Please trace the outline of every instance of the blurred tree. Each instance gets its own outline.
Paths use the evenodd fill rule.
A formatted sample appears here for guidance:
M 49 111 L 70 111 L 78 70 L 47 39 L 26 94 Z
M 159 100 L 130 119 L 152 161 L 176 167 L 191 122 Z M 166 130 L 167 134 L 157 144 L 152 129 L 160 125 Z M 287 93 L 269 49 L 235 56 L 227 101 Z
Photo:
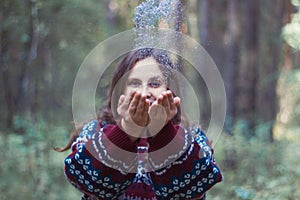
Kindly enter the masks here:
M 197 10 L 199 35 L 201 43 L 213 58 L 217 65 L 223 77 L 226 89 L 227 99 L 227 109 L 226 130 L 230 132 L 231 128 L 237 123 L 243 128 L 245 135 L 254 135 L 258 125 L 263 124 L 268 128 L 266 138 L 272 143 L 273 125 L 276 118 L 277 111 L 277 96 L 276 92 L 277 82 L 277 76 L 280 66 L 283 61 L 282 52 L 283 43 L 280 36 L 282 27 L 287 23 L 286 16 L 290 14 L 291 5 L 290 1 L 278 1 L 278 3 L 255 0 L 231 1 L 209 1 L 203 0 L 198 2 Z M 199 84 L 202 84 L 200 80 Z
M 238 1 L 234 0 L 229 0 L 227 7 L 227 29 L 225 35 L 225 47 L 226 57 L 224 65 L 223 75 L 226 92 L 227 100 L 227 120 L 225 124 L 225 129 L 230 132 L 230 128 L 232 125 L 235 112 L 237 106 L 235 106 L 234 102 L 237 102 L 236 94 L 237 88 L 237 80 L 235 76 L 236 73 L 237 75 L 240 58 L 239 52 L 240 46 L 239 47 L 240 35 L 240 29 L 238 17 Z
M 266 125 L 267 131 L 266 139 L 270 142 L 274 141 L 273 140 L 273 129 L 276 118 L 278 111 L 278 97 L 276 92 L 279 74 L 281 67 L 284 62 L 283 52 L 283 40 L 281 36 L 281 32 L 286 22 L 287 24 L 286 16 L 290 14 L 291 1 L 279 1 L 275 3 L 267 2 L 263 8 L 260 8 L 260 22 L 259 41 L 259 45 L 257 50 L 258 54 L 258 64 L 257 70 L 258 74 L 256 90 L 257 91 L 256 102 L 256 113 L 255 115 L 256 123 L 263 123 Z M 268 16 L 264 11 L 268 9 Z
M 243 30 L 242 35 L 242 41 L 240 42 L 240 46 L 242 51 L 241 58 L 241 63 L 238 68 L 238 73 L 236 74 L 238 82 L 237 83 L 237 93 L 236 104 L 236 118 L 245 124 L 245 131 L 249 130 L 253 130 L 254 126 L 255 126 L 254 117 L 256 110 L 255 106 L 256 98 L 257 71 L 258 66 L 257 63 L 257 59 L 259 58 L 258 51 L 258 27 L 260 22 L 258 8 L 258 4 L 256 0 L 248 1 L 250 0 L 243 0 L 242 5 L 243 21 L 239 21 L 242 24 L 241 29 Z
M 17 109 L 18 107 L 18 112 L 24 112 L 27 108 L 30 112 L 34 120 L 35 118 L 37 103 L 37 95 L 38 91 L 37 84 L 38 84 L 35 76 L 34 76 L 36 69 L 36 65 L 34 65 L 34 62 L 37 57 L 38 52 L 37 51 L 39 39 L 39 19 L 38 13 L 37 0 L 28 0 L 25 5 L 28 5 L 25 7 L 29 8 L 25 16 L 24 17 L 28 18 L 26 23 L 28 27 L 26 28 L 24 37 L 27 37 L 24 40 L 24 48 L 23 52 L 24 56 L 21 61 L 22 61 L 22 65 L 18 67 L 20 67 L 20 74 L 18 78 L 17 87 L 17 91 L 15 97 L 15 101 Z
M 29 0 L 25 1 L 3 0 L 0 6 L 1 12 L 1 40 L 0 57 L 2 80 L 1 85 L 3 92 L 1 102 L 7 116 L 0 116 L 11 127 L 14 115 L 29 113 L 34 115 L 37 113 L 54 120 L 64 116 L 58 113 L 67 114 L 71 118 L 71 90 L 76 72 L 81 62 L 91 49 L 101 41 L 111 35 L 133 27 L 132 19 L 135 6 L 141 1 L 106 0 L 102 1 L 57 0 L 49 1 Z M 198 17 L 199 36 L 201 43 L 212 57 L 216 63 L 223 76 L 226 87 L 228 99 L 228 116 L 233 119 L 228 129 L 236 121 L 244 121 L 249 128 L 254 128 L 258 122 L 271 122 L 275 119 L 276 111 L 276 87 L 278 67 L 283 61 L 281 55 L 282 42 L 280 38 L 281 30 L 286 21 L 291 9 L 290 1 L 280 1 L 273 3 L 262 1 L 239 1 L 231 0 L 209 1 L 197 1 L 195 11 Z M 209 105 L 209 95 L 201 77 L 198 77 L 201 94 L 204 101 L 203 105 Z M 209 106 L 202 106 L 201 119 L 209 119 L 210 113 Z M 290 59 L 292 64 L 296 62 L 296 57 Z M 287 52 L 285 62 L 289 62 Z M 178 21 L 178 26 L 182 26 L 182 22 Z M 270 124 L 270 142 L 272 129 Z M 186 1 L 181 2 L 187 6 Z
M 198 30 L 200 39 L 200 43 L 209 54 L 212 55 L 213 51 L 213 46 L 212 44 L 214 36 L 215 31 L 212 31 L 212 17 L 210 13 L 211 7 L 212 9 L 212 4 L 213 2 L 209 0 L 203 0 L 201 1 L 197 1 L 197 8 L 199 9 L 198 20 Z M 201 104 L 201 111 L 200 116 L 201 122 L 202 124 L 205 120 L 203 119 L 210 119 L 210 110 L 206 108 L 210 108 L 210 101 L 208 91 L 205 83 L 202 77 L 198 77 L 198 84 L 197 82 L 198 87 L 197 91 L 201 91 L 201 96 L 200 98 L 200 94 L 198 98 L 202 100 L 198 102 Z
M 28 36 L 23 29 L 27 26 L 25 14 L 27 10 L 22 8 L 27 8 L 26 2 L 10 1 L 3 0 L 1 4 L 1 30 L 1 65 L 3 85 L 2 85 L 5 97 L 5 101 L 0 103 L 3 105 L 7 105 L 3 109 L 7 115 L 3 116 L 3 120 L 1 120 L 6 122 L 6 126 L 12 126 L 13 117 L 19 108 L 17 106 L 20 100 L 16 98 L 17 89 L 17 82 L 20 77 L 20 73 L 22 68 L 22 60 L 24 60 L 24 43 L 28 41 Z
M 210 55 L 216 64 L 220 72 L 222 73 L 225 67 L 224 66 L 225 51 L 224 46 L 224 36 L 226 29 L 226 19 L 227 13 L 225 8 L 227 7 L 227 1 L 210 1 L 202 0 L 200 1 L 196 1 L 196 10 L 195 10 L 197 17 L 198 35 L 200 43 Z M 198 91 L 201 91 L 199 99 L 200 99 L 201 109 L 200 123 L 205 127 L 208 127 L 210 118 L 211 110 L 211 105 L 210 98 L 207 87 L 201 76 L 200 78 L 199 76 L 197 86 L 199 87 Z
M 44 1 L 36 0 L 17 1 L 13 0 L 9 1 L 3 0 L 0 5 L 1 13 L 1 27 L 0 31 L 1 39 L 0 57 L 2 79 L 0 86 L 3 90 L 1 101 L 1 106 L 6 114 L 5 116 L 1 116 L 2 121 L 6 121 L 7 126 L 11 127 L 15 115 L 30 116 L 34 118 L 38 115 L 56 121 L 63 118 L 67 118 L 71 121 L 71 98 L 72 86 L 77 70 L 84 58 L 96 45 L 107 37 L 132 27 L 133 9 L 138 2 L 115 0 L 98 1 L 98 0 L 85 1 L 73 0 L 75 1 L 63 0 Z
M 10 31 L 8 27 L 8 23 L 4 17 L 9 15 L 8 14 L 10 9 L 9 1 L 3 1 L 0 5 L 0 26 L 1 24 L 0 43 L 1 46 L 0 51 L 0 60 L 1 70 L 3 89 L 3 93 L 5 100 L 5 102 L 1 102 L 2 105 L 7 105 L 7 109 L 4 109 L 4 113 L 6 110 L 7 112 L 6 120 L 2 120 L 2 121 L 6 121 L 6 126 L 11 126 L 12 124 L 13 117 L 15 112 L 15 106 L 13 102 L 12 84 L 10 78 L 9 80 L 10 74 L 8 63 L 8 56 L 9 58 L 8 52 L 10 43 L 9 38 Z

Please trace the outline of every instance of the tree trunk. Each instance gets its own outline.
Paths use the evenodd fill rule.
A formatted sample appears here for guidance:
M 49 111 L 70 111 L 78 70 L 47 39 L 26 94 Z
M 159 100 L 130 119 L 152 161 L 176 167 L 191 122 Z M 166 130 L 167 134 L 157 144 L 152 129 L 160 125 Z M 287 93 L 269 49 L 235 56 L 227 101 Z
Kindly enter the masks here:
M 39 28 L 38 9 L 37 0 L 30 0 L 31 15 L 30 16 L 30 24 L 32 38 L 31 41 L 30 53 L 27 61 L 30 68 L 33 70 L 33 61 L 37 59 L 36 58 L 38 53 L 37 51 L 39 42 Z M 37 70 L 34 70 L 34 75 L 32 85 L 33 86 L 32 91 L 32 98 L 30 104 L 30 112 L 34 120 L 36 120 L 36 114 L 38 110 L 39 103 L 38 102 L 38 98 L 39 94 L 38 85 L 39 77 L 37 73 Z
M 236 104 L 237 108 L 236 113 L 237 118 L 242 121 L 245 126 L 245 131 L 254 129 L 255 123 L 255 117 L 254 119 L 256 108 L 255 109 L 256 95 L 257 69 L 257 65 L 258 37 L 258 21 L 259 23 L 257 0 L 244 0 L 243 3 L 244 23 L 243 30 L 244 41 L 243 48 L 244 50 L 242 55 L 244 55 L 241 59 L 241 63 L 238 76 L 238 91 Z
M 212 6 L 212 2 L 209 0 L 200 0 L 202 1 L 197 1 L 198 17 L 198 27 L 199 39 L 200 43 L 207 52 L 207 53 L 211 55 L 213 53 L 212 46 L 212 25 L 213 24 L 211 14 Z M 202 93 L 198 95 L 201 110 L 200 115 L 200 123 L 205 126 L 204 127 L 208 126 L 211 115 L 211 103 L 209 98 L 210 98 L 206 84 L 203 79 L 202 77 L 197 78 L 197 82 L 198 81 L 196 85 L 199 87 L 196 89 Z M 200 73 L 199 76 L 201 76 Z
M 29 0 L 28 4 L 30 8 L 29 27 L 29 41 L 25 43 L 24 49 L 26 56 L 24 60 L 20 75 L 18 81 L 18 90 L 17 94 L 18 104 L 18 112 L 30 111 L 32 116 L 34 116 L 36 111 L 35 108 L 37 101 L 36 82 L 31 74 L 34 74 L 33 63 L 37 56 L 37 51 L 39 39 L 39 31 L 38 27 L 39 23 L 38 16 L 38 11 L 37 0 Z
M 107 37 L 110 37 L 113 33 L 114 35 L 114 30 L 116 27 L 116 13 L 114 13 L 113 9 L 112 11 L 111 5 L 112 1 L 110 0 L 105 0 L 105 20 L 106 18 L 105 22 L 107 27 L 107 35 L 108 33 Z
M 259 85 L 257 94 L 258 98 L 257 107 L 257 117 L 260 121 L 260 123 L 264 123 L 264 125 L 267 130 L 265 135 L 265 139 L 269 142 L 273 142 L 273 127 L 276 120 L 278 109 L 278 98 L 277 91 L 278 75 L 280 71 L 280 66 L 285 64 L 285 69 L 291 69 L 291 57 L 290 59 L 288 48 L 286 50 L 285 54 L 282 54 L 282 49 L 284 48 L 282 39 L 281 38 L 281 32 L 283 25 L 289 21 L 289 16 L 292 10 L 291 3 L 288 1 L 284 1 L 278 0 L 273 2 L 267 2 L 265 5 L 266 8 L 270 10 L 268 16 L 262 15 L 261 21 L 264 26 L 260 33 L 264 42 L 265 48 L 263 45 L 260 49 L 260 55 L 271 55 L 267 57 L 262 56 L 260 60 L 260 64 L 261 66 L 259 74 L 260 76 L 259 81 Z
M 281 39 L 279 40 L 272 40 L 273 45 L 272 46 L 272 58 L 270 67 L 268 71 L 268 74 L 274 74 L 268 83 L 270 85 L 266 88 L 270 88 L 269 89 L 265 91 L 265 99 L 269 99 L 268 104 L 266 104 L 267 107 L 266 112 L 262 113 L 263 115 L 263 119 L 264 121 L 269 123 L 270 124 L 268 132 L 268 138 L 267 138 L 269 142 L 273 142 L 274 141 L 273 132 L 273 128 L 278 110 L 278 108 L 277 93 L 276 93 L 278 77 L 275 73 L 279 71 L 279 69 L 281 58 L 282 41 Z M 276 5 L 274 9 L 275 9 L 274 18 L 277 23 L 275 25 L 272 32 L 274 33 L 273 38 L 280 38 L 281 34 L 281 30 L 284 24 L 285 18 L 285 13 L 287 12 L 288 14 L 288 3 L 284 1 L 279 1 Z M 289 60 L 285 56 L 285 63 L 286 61 L 288 65 Z
M 211 36 L 212 32 L 211 31 L 211 26 L 212 22 L 211 15 L 212 2 L 209 0 L 200 0 L 202 1 L 197 1 L 199 13 L 198 18 L 198 30 L 200 38 L 199 37 L 201 45 L 205 48 L 208 53 L 211 53 L 211 45 L 212 41 Z
M 234 106 L 236 101 L 235 96 L 236 98 L 236 76 L 239 63 L 239 44 L 238 46 L 239 41 L 240 29 L 237 11 L 237 6 L 238 0 L 229 0 L 227 8 L 227 18 L 228 24 L 226 33 L 225 37 L 226 39 L 225 43 L 226 55 L 225 67 L 223 71 L 223 76 L 225 85 L 227 100 L 227 116 L 225 126 L 226 131 L 231 132 L 231 128 L 233 124 L 234 115 L 235 111 L 235 107 Z
M 10 36 L 9 30 L 3 29 L 2 28 L 0 35 L 0 46 L 1 44 L 0 51 L 0 60 L 1 72 L 3 84 L 3 91 L 5 100 L 7 107 L 6 125 L 7 127 L 11 127 L 13 122 L 13 118 L 15 114 L 15 106 L 12 87 L 11 82 L 11 75 L 9 71 L 8 60 L 7 60 L 9 56 L 8 54 L 8 50 L 10 43 L 9 34 Z M 0 5 L 0 24 L 3 24 L 6 16 L 7 16 L 7 12 L 9 8 L 6 7 L 8 3 L 4 4 L 5 3 L 1 4 Z

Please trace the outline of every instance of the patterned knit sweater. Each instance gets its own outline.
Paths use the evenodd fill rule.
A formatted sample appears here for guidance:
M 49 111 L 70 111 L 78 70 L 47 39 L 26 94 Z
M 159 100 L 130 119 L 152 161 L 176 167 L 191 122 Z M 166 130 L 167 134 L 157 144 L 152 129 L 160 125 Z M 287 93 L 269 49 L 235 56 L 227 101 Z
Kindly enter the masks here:
M 124 196 L 127 190 L 133 183 L 137 173 L 139 157 L 137 153 L 137 149 L 140 144 L 138 139 L 135 143 L 129 138 L 127 134 L 120 129 L 118 125 L 105 125 L 103 128 L 97 120 L 93 120 L 86 124 L 82 129 L 78 137 L 72 144 L 72 152 L 65 160 L 65 175 L 72 185 L 73 185 L 83 193 L 83 199 L 97 199 L 101 200 L 114 199 L 129 199 Z M 144 170 L 145 175 L 151 179 L 147 184 L 151 184 L 157 199 L 196 199 L 200 197 L 215 184 L 221 181 L 223 177 L 213 158 L 213 151 L 208 144 L 207 138 L 199 128 L 193 128 L 186 130 L 169 122 L 159 133 L 152 137 L 147 139 L 149 149 L 147 155 L 147 165 Z

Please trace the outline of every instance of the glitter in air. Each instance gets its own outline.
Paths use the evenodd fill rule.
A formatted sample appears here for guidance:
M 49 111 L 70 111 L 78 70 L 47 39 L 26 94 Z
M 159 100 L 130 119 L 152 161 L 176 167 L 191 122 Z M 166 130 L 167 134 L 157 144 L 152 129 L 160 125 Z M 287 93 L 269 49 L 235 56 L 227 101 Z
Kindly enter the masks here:
M 164 47 L 167 49 L 177 38 L 170 38 L 167 36 L 163 38 L 160 38 L 155 35 L 155 31 L 152 31 L 156 28 L 158 28 L 160 22 L 161 22 L 177 30 L 176 23 L 179 19 L 183 17 L 182 15 L 184 8 L 180 0 L 147 0 L 143 2 L 135 8 L 135 15 L 133 20 L 135 25 L 134 31 L 136 35 L 135 44 L 135 48 L 138 48 L 148 46 L 148 47 L 153 46 L 164 41 Z

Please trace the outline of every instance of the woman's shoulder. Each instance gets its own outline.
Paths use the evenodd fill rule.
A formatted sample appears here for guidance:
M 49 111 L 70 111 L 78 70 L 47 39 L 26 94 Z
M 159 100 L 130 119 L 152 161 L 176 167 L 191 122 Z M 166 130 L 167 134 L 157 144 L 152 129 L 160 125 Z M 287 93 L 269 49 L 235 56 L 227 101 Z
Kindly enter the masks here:
M 208 142 L 209 144 L 209 141 L 204 129 L 202 129 L 201 125 L 190 125 L 186 128 L 187 127 L 182 128 L 185 129 L 186 132 L 192 136 L 197 143 L 199 143 Z
M 80 126 L 78 133 L 79 132 L 77 140 L 79 138 L 84 138 L 89 139 L 92 135 L 93 134 L 101 129 L 102 127 L 100 123 L 97 119 L 92 119 L 94 120 L 90 120 L 82 124 L 81 128 Z
M 87 130 L 91 131 L 95 129 L 99 126 L 100 126 L 100 122 L 96 119 L 93 119 L 88 121 L 84 123 L 83 124 L 81 130 L 81 131 L 83 130 Z

